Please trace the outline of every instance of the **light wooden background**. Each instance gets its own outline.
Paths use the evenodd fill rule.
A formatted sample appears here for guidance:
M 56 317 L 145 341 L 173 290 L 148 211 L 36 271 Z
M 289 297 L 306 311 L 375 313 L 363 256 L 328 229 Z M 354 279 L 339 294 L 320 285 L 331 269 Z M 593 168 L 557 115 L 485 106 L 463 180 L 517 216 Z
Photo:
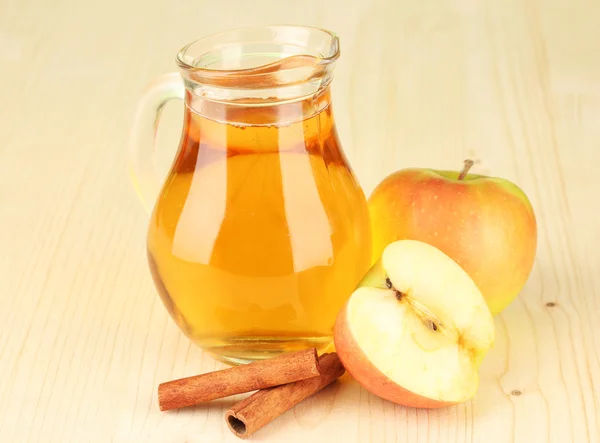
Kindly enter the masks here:
M 0 0 L 0 442 L 216 442 L 237 440 L 225 427 L 222 415 L 232 399 L 175 413 L 159 413 L 155 393 L 158 382 L 221 367 L 191 344 L 172 323 L 156 294 L 147 269 L 144 246 L 147 218 L 128 180 L 125 153 L 134 107 L 145 84 L 155 76 L 175 69 L 174 55 L 183 44 L 209 33 L 251 24 L 290 23 L 316 25 L 334 30 L 341 36 L 342 56 L 336 71 L 334 102 L 344 148 L 367 193 L 390 171 L 409 166 L 459 168 L 467 155 L 480 161 L 474 170 L 515 180 L 531 198 L 539 219 L 539 249 L 535 269 L 521 296 L 497 319 L 498 343 L 483 365 L 481 391 L 472 402 L 434 412 L 401 408 L 369 395 L 348 377 L 256 433 L 256 441 L 283 442 L 556 442 L 600 442 L 600 172 L 600 2 L 591 0 L 381 0 L 354 2 L 339 0 L 272 1 L 138 0 L 75 1 Z M 178 139 L 180 108 L 169 107 L 160 136 L 165 162 L 172 156 Z

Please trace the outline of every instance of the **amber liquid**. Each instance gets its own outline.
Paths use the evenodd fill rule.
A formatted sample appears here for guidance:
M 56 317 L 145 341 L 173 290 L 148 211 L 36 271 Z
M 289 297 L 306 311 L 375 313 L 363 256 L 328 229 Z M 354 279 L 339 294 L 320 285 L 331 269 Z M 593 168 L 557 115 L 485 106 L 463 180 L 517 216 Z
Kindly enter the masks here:
M 333 326 L 337 313 L 369 266 L 370 254 L 370 228 L 365 198 L 341 151 L 326 91 L 315 106 L 315 100 L 284 105 L 255 107 L 238 105 L 204 104 L 202 115 L 187 107 L 183 139 L 178 154 L 152 215 L 148 238 L 149 259 L 155 282 L 164 303 L 180 328 L 196 343 L 224 362 L 239 363 L 270 357 L 280 353 L 309 347 L 324 348 L 331 342 Z

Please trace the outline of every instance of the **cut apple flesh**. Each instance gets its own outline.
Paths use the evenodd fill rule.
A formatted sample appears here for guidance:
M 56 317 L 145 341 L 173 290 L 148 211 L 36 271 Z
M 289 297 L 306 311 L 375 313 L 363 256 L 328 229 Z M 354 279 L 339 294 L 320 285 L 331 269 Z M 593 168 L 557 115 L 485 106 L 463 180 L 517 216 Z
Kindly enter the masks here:
M 475 283 L 458 264 L 433 246 L 418 241 L 404 240 L 390 244 L 385 250 L 380 262 L 352 295 L 346 307 L 347 324 L 356 343 L 370 362 L 392 382 L 420 396 L 445 403 L 455 403 L 467 400 L 476 393 L 479 382 L 478 370 L 483 357 L 494 341 L 494 323 L 488 307 Z

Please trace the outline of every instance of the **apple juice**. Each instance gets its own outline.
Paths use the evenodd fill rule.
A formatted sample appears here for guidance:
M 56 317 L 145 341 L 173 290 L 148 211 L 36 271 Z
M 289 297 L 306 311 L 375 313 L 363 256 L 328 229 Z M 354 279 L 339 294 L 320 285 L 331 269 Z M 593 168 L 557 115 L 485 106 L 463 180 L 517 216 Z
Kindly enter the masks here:
M 224 362 L 238 363 L 271 357 L 279 353 L 310 347 L 325 348 L 331 341 L 336 315 L 370 265 L 370 229 L 366 199 L 341 151 L 327 90 L 315 99 L 266 106 L 210 102 L 188 97 L 183 132 L 178 153 L 153 212 L 148 233 L 148 256 L 154 280 L 164 303 L 178 326 L 196 343 Z

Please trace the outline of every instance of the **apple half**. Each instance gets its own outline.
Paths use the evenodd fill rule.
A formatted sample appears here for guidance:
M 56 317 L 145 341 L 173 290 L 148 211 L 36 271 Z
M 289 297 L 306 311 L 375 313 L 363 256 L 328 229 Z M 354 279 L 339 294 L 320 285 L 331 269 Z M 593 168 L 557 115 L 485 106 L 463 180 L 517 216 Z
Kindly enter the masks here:
M 381 258 L 365 276 L 338 315 L 334 331 L 335 348 L 345 368 L 359 384 L 377 396 L 401 405 L 422 408 L 438 408 L 467 401 L 477 393 L 479 382 L 479 367 L 483 358 L 494 342 L 495 328 L 492 315 L 479 289 L 466 272 L 454 261 L 440 250 L 426 243 L 413 240 L 401 240 L 389 244 L 384 250 Z

